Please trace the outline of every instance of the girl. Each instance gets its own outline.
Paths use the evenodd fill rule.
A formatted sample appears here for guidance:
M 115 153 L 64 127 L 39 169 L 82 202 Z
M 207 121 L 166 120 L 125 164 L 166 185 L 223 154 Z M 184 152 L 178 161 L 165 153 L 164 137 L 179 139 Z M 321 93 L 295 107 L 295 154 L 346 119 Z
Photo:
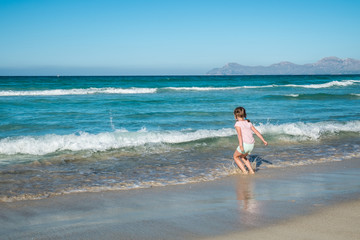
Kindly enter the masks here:
M 234 114 L 236 121 L 235 128 L 237 132 L 238 137 L 239 145 L 235 151 L 233 156 L 236 163 L 241 170 L 246 174 L 249 172 L 244 168 L 244 163 L 252 175 L 254 172 L 249 161 L 246 157 L 250 154 L 254 147 L 255 138 L 254 140 L 253 136 L 254 132 L 263 142 L 265 146 L 268 144 L 264 139 L 262 135 L 257 131 L 250 121 L 246 119 L 246 110 L 242 107 L 238 107 L 234 110 Z M 243 161 L 241 163 L 240 159 Z

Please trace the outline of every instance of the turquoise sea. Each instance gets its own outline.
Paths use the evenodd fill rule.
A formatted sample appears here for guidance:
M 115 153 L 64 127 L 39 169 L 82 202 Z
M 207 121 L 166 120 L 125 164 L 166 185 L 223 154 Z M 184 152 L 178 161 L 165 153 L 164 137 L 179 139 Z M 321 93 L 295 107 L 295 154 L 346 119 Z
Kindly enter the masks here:
M 152 76 L 90 77 L 0 77 L 0 201 L 11 201 L 25 199 L 36 199 L 61 194 L 92 191 L 123 190 L 212 180 L 239 173 L 232 159 L 232 155 L 237 145 L 233 111 L 236 106 L 246 107 L 248 117 L 269 143 L 265 148 L 257 138 L 256 146 L 250 159 L 260 172 L 273 167 L 284 169 L 325 162 L 340 161 L 360 157 L 360 75 L 341 76 Z

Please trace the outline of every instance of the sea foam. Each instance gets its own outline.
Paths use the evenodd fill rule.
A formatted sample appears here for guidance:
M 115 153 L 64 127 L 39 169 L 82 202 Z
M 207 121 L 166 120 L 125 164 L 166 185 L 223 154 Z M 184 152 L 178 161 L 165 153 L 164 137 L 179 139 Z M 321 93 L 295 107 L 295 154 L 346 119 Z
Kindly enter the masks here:
M 289 123 L 277 125 L 271 124 L 261 124 L 256 128 L 264 134 L 267 134 L 271 136 L 280 136 L 280 139 L 284 139 L 296 141 L 297 140 L 317 140 L 324 136 L 327 136 L 337 134 L 341 132 L 351 132 L 360 133 L 360 121 L 350 121 L 348 122 L 327 122 L 307 123 L 299 122 L 293 123 Z
M 84 89 L 56 89 L 50 90 L 16 91 L 12 91 L 14 90 L 6 91 L 0 91 L 0 96 L 51 96 L 72 95 L 77 95 L 100 94 L 139 94 L 154 93 L 158 90 L 155 88 L 127 88 L 129 89 L 121 88 L 88 88 Z
M 360 80 L 343 80 L 341 81 L 333 81 L 325 83 L 319 84 L 298 85 L 294 84 L 281 85 L 271 84 L 273 85 L 253 86 L 244 86 L 222 87 L 175 87 L 153 88 L 138 88 L 134 87 L 130 88 L 116 88 L 112 87 L 104 88 L 89 88 L 67 89 L 34 90 L 22 91 L 10 90 L 0 91 L 0 97 L 5 96 L 51 96 L 74 95 L 103 94 L 147 94 L 158 93 L 159 90 L 164 91 L 226 91 L 242 89 L 271 88 L 279 87 L 308 88 L 327 88 L 339 86 L 349 86 L 360 82 Z
M 239 86 L 237 87 L 167 87 L 162 89 L 165 89 L 179 91 L 213 91 L 230 90 L 234 90 L 239 89 L 244 87 Z
M 9 155 L 14 154 L 23 154 L 42 155 L 59 151 L 67 150 L 74 151 L 88 150 L 99 151 L 103 151 L 116 148 L 133 147 L 148 144 L 171 143 L 180 143 L 193 141 L 206 138 L 231 136 L 233 133 L 233 129 L 209 130 L 185 131 L 175 131 L 149 132 L 143 129 L 137 132 L 130 132 L 123 130 L 118 130 L 114 132 L 106 132 L 97 134 L 93 134 L 82 132 L 78 134 L 60 135 L 51 134 L 42 136 L 26 136 L 14 138 L 7 138 L 0 140 L 0 154 L 5 154 Z
M 358 83 L 360 83 L 360 80 L 343 80 L 341 81 L 333 81 L 325 83 L 319 84 L 298 85 L 292 84 L 284 85 L 282 86 L 289 87 L 294 87 L 311 88 L 328 88 L 336 86 L 342 86 L 340 87 L 349 86 Z M 282 85 L 277 85 L 280 86 Z
M 148 144 L 173 144 L 189 142 L 210 138 L 220 138 L 233 136 L 237 134 L 233 128 L 225 128 L 217 130 L 198 130 L 194 131 L 190 130 L 176 131 L 147 131 L 145 128 L 136 132 L 131 132 L 124 130 L 117 130 L 113 132 L 106 132 L 94 134 L 83 132 L 75 134 L 61 135 L 51 134 L 40 136 L 31 136 L 9 137 L 0 140 L 0 154 L 10 155 L 17 154 L 43 155 L 65 150 L 74 151 L 90 150 L 93 151 L 104 151 L 112 149 L 141 146 Z M 269 123 L 265 124 L 256 125 L 256 128 L 263 134 L 273 139 L 273 141 L 289 141 L 293 142 L 306 140 L 315 141 L 323 137 L 329 136 L 343 132 L 351 132 L 360 133 L 360 121 L 342 122 L 329 122 L 307 123 L 300 122 L 294 123 L 287 123 L 278 125 Z

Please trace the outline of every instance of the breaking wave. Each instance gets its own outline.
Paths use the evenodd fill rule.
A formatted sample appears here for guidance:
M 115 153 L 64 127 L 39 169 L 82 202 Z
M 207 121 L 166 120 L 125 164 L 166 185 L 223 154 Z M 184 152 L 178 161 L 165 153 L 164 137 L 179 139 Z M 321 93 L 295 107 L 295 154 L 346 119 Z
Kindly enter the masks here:
M 360 83 L 360 80 L 344 80 L 342 81 L 333 81 L 325 83 L 319 84 L 298 85 L 293 84 L 283 85 L 286 87 L 294 87 L 311 88 L 328 88 L 338 86 L 343 87 L 352 85 L 358 83 Z
M 154 93 L 156 92 L 156 88 L 130 88 L 126 89 L 122 88 L 88 88 L 86 89 L 61 89 L 45 90 L 23 91 L 0 91 L 0 96 L 50 96 L 73 95 L 78 95 L 99 94 L 141 94 Z
M 75 134 L 63 135 L 50 134 L 41 136 L 31 136 L 11 137 L 0 139 L 0 154 L 10 155 L 17 154 L 43 155 L 65 150 L 72 151 L 80 151 L 84 150 L 99 151 L 104 151 L 112 149 L 141 146 L 148 144 L 176 144 L 190 142 L 210 138 L 218 138 L 234 136 L 236 133 L 233 128 L 225 128 L 217 130 L 206 130 L 158 131 L 150 131 L 142 130 L 135 132 L 131 132 L 124 130 L 119 130 L 112 132 L 106 132 L 94 134 L 83 132 Z M 329 122 L 307 123 L 300 122 L 294 123 L 286 123 L 277 125 L 268 123 L 258 125 L 257 129 L 275 142 L 280 141 L 288 141 L 292 142 L 301 141 L 315 141 L 328 136 L 332 136 L 341 132 L 360 133 L 360 121 L 350 121 L 348 122 Z
M 343 80 L 341 81 L 333 81 L 325 83 L 319 84 L 298 85 L 294 84 L 280 85 L 272 84 L 274 85 L 246 86 L 218 87 L 174 87 L 152 88 L 138 88 L 134 87 L 130 88 L 116 88 L 112 87 L 104 88 L 89 88 L 67 89 L 34 90 L 20 91 L 12 90 L 8 90 L 0 91 L 0 96 L 50 96 L 73 95 L 78 95 L 101 94 L 149 94 L 161 92 L 166 91 L 224 91 L 251 88 L 266 88 L 281 87 L 304 88 L 321 88 L 340 87 L 344 87 L 352 85 L 360 82 L 360 80 Z
M 348 100 L 355 99 L 359 99 L 360 95 L 360 94 L 351 93 L 349 94 L 330 94 L 326 93 L 306 94 L 297 94 L 295 93 L 293 94 L 277 95 L 273 95 L 265 96 L 265 98 L 273 99 L 278 100 L 276 99 L 295 100 L 327 100 L 346 99 L 350 99 Z

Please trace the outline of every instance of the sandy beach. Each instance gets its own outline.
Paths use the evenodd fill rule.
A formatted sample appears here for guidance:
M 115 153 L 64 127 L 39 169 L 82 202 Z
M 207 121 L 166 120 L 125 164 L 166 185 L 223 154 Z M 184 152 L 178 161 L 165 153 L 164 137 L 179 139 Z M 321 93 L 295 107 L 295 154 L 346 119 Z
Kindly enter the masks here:
M 354 159 L 345 161 L 286 168 L 265 169 L 257 172 L 255 176 L 236 175 L 215 181 L 172 186 L 124 191 L 114 191 L 94 193 L 77 193 L 38 200 L 23 201 L 0 203 L 0 239 L 213 239 L 321 239 L 358 239 L 360 218 L 360 160 Z
M 329 240 L 350 239 L 359 239 L 360 233 L 359 227 L 360 219 L 360 200 L 334 205 L 305 216 L 298 217 L 279 223 L 262 228 L 222 236 L 208 239 L 218 240 L 235 239 L 267 239 L 271 240 L 286 239 L 302 240 L 309 239 L 325 239 Z

